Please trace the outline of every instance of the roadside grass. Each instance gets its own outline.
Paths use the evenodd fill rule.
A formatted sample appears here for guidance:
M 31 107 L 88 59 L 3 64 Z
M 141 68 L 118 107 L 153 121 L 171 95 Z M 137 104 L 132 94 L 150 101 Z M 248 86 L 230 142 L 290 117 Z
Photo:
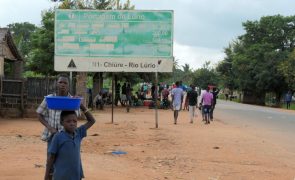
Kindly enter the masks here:
M 290 110 L 295 110 L 295 101 L 293 102 L 292 102 L 290 106 Z M 234 98 L 230 101 L 240 103 L 241 103 L 241 100 L 238 98 Z M 225 96 L 223 94 L 219 94 L 218 97 L 218 99 L 225 100 Z M 277 108 L 286 109 L 287 109 L 286 107 L 286 103 L 282 103 L 279 108 L 278 106 Z M 273 104 L 268 103 L 267 102 L 265 106 L 268 107 L 274 107 Z M 227 100 L 229 101 L 231 100 Z
M 290 106 L 290 110 L 295 110 L 295 102 L 292 102 Z M 286 109 L 287 109 L 286 106 L 285 102 L 281 107 L 281 108 Z

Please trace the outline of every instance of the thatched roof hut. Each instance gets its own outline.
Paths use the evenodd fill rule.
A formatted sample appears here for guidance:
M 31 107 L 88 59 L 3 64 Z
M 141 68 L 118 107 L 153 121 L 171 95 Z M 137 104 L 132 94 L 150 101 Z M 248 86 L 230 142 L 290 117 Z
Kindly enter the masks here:
M 11 70 L 9 79 L 10 78 L 18 79 L 22 77 L 23 67 L 23 59 L 16 46 L 13 41 L 13 39 L 10 32 L 8 28 L 0 28 L 0 76 L 3 77 L 9 76 L 4 74 L 4 69 L 6 65 L 9 65 Z

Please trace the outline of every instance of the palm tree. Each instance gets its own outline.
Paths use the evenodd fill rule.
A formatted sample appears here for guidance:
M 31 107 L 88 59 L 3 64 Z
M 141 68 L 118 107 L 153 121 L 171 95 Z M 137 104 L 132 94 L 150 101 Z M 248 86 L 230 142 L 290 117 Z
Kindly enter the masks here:
M 182 79 L 184 79 L 186 84 L 191 84 L 192 82 L 192 71 L 189 64 L 185 63 L 186 64 L 182 65 L 183 71 L 183 75 Z
M 182 66 L 184 73 L 187 73 L 191 72 L 191 69 L 189 64 L 186 63 L 183 65 Z

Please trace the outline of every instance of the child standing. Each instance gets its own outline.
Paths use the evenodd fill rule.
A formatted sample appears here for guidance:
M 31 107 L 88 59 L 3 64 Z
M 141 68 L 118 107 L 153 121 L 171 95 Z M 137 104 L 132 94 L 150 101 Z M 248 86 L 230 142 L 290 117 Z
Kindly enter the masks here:
M 81 106 L 85 108 L 82 109 L 87 119 L 87 123 L 77 128 L 77 121 L 78 119 L 75 111 L 61 111 L 60 123 L 64 126 L 64 130 L 55 134 L 50 145 L 48 149 L 49 156 L 46 167 L 45 180 L 48 180 L 50 177 L 50 169 L 54 166 L 53 179 L 56 180 L 81 180 L 84 176 L 83 172 L 81 159 L 80 154 L 80 147 L 82 139 L 87 136 L 87 131 L 95 122 L 95 120 L 91 113 L 84 106 Z

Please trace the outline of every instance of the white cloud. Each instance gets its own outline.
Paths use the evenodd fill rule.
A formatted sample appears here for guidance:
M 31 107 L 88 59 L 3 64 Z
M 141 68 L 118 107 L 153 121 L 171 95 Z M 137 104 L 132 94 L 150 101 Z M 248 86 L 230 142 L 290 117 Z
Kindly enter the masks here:
M 0 27 L 5 27 L 9 24 L 20 22 L 29 22 L 36 25 L 40 25 L 41 17 L 41 11 L 44 10 L 51 9 L 49 8 L 54 7 L 54 3 L 49 0 L 0 0 Z
M 201 67 L 205 61 L 212 61 L 212 65 L 224 58 L 223 49 L 233 40 L 244 33 L 242 23 L 248 20 L 259 20 L 262 16 L 275 15 L 280 14 L 286 16 L 294 15 L 295 11 L 294 0 L 216 0 L 212 1 L 204 0 L 131 0 L 131 4 L 135 5 L 135 8 L 139 10 L 174 10 L 174 55 L 179 61 L 180 65 L 189 64 L 195 69 Z M 29 22 L 40 26 L 41 15 L 41 11 L 53 7 L 55 3 L 53 3 L 49 0 L 0 0 L 0 26 L 2 27 L 15 22 Z
M 220 61 L 224 59 L 225 55 L 220 49 L 216 49 L 200 47 L 184 45 L 176 42 L 174 44 L 174 53 L 175 59 L 179 60 L 178 61 L 180 66 L 185 64 L 189 64 L 192 69 L 196 69 L 201 68 L 206 61 L 210 61 L 211 65 L 215 65 Z

